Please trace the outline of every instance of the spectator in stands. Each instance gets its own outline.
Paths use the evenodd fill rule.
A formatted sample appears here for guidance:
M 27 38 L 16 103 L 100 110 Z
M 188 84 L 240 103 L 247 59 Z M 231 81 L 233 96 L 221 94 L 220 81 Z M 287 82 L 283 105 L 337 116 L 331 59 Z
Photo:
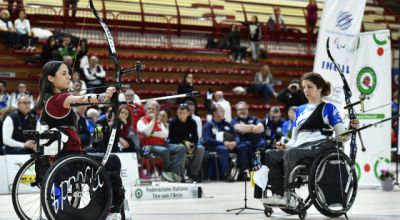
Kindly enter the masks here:
M 303 92 L 303 91 L 300 87 L 300 81 L 298 80 L 292 80 L 288 87 L 286 88 L 278 94 L 277 99 L 279 101 L 285 104 L 286 109 L 287 109 L 291 106 L 299 106 L 303 104 L 307 103 L 307 100 Z
M 206 147 L 207 151 L 212 152 L 217 152 L 219 156 L 218 158 L 219 162 L 219 167 L 223 177 L 225 181 L 229 182 L 233 182 L 234 178 L 232 177 L 230 172 L 229 151 L 234 151 L 237 145 L 238 139 L 231 124 L 224 120 L 224 116 L 225 114 L 224 109 L 221 105 L 217 104 L 212 108 L 213 119 L 205 124 L 203 127 L 203 135 L 202 139 L 201 144 Z
M 264 130 L 263 124 L 258 120 L 258 118 L 249 114 L 249 108 L 246 102 L 242 101 L 236 104 L 237 117 L 232 120 L 232 125 L 239 138 L 239 141 L 237 145 L 238 158 L 238 162 L 240 170 L 238 180 L 243 180 L 247 177 L 244 172 L 247 169 L 252 168 L 252 165 L 255 158 L 255 154 L 256 150 L 260 150 L 262 153 L 266 149 L 262 150 L 265 146 L 266 142 L 262 137 Z
M 79 106 L 73 109 L 76 114 L 76 124 L 77 132 L 80 138 L 82 145 L 86 148 L 90 146 L 91 144 L 91 134 L 87 126 L 87 120 L 85 116 L 85 111 L 86 113 L 87 107 L 85 106 Z M 75 82 L 78 83 L 80 82 Z
M 91 92 L 100 93 L 105 90 L 103 89 L 105 88 L 100 88 L 90 89 L 92 88 L 101 86 L 105 84 L 104 80 L 106 75 L 106 73 L 103 68 L 99 63 L 99 59 L 95 56 L 91 56 L 89 61 L 89 65 L 86 65 L 83 69 L 84 75 L 86 79 L 86 81 L 87 87 L 89 91 L 86 92 L 90 93 Z
M 205 150 L 203 146 L 199 145 L 199 141 L 196 122 L 190 117 L 189 107 L 187 103 L 181 103 L 178 107 L 177 113 L 177 117 L 172 120 L 169 126 L 169 143 L 176 144 L 181 144 L 185 146 L 187 155 L 192 155 L 193 159 L 188 172 L 188 177 L 197 182 L 201 181 L 200 171 Z
M 69 35 L 64 35 L 63 38 L 62 44 L 58 46 L 58 50 L 61 57 L 67 56 L 71 56 L 74 60 L 76 56 L 76 49 L 72 43 L 71 40 L 71 36 Z
M 88 46 L 87 39 L 81 39 L 79 42 L 77 49 L 76 63 L 73 66 L 75 71 L 76 70 L 83 69 L 88 63 L 89 65 L 89 60 L 87 55 L 89 47 L 88 49 Z
M 41 63 L 43 64 L 49 61 L 57 60 L 61 60 L 61 58 L 60 54 L 58 50 L 59 46 L 54 36 L 50 36 L 47 40 L 47 42 L 42 48 L 41 59 Z
M 98 110 L 94 108 L 89 108 L 86 113 L 87 121 L 87 126 L 90 134 L 93 134 L 96 127 L 97 127 L 96 122 L 98 121 L 99 117 L 100 114 Z
M 140 118 L 145 115 L 144 109 L 142 104 L 140 102 L 140 97 L 136 95 L 132 89 L 127 89 L 121 97 L 121 93 L 119 96 L 119 101 L 126 101 L 135 103 L 127 106 L 131 109 L 130 110 L 132 119 L 131 122 L 131 131 L 129 134 L 130 139 L 134 142 L 135 149 L 139 149 L 140 145 L 140 141 L 137 132 L 137 123 Z
M 259 47 L 261 38 L 262 36 L 262 24 L 258 21 L 258 17 L 256 16 L 252 16 L 251 21 L 250 25 L 249 23 L 250 39 L 250 44 L 252 52 L 252 61 L 254 62 L 258 62 L 259 57 L 260 53 Z
M 70 92 L 72 95 L 76 95 L 79 96 L 82 89 L 82 83 L 80 81 L 76 81 L 72 83 L 72 86 L 70 86 Z
M 18 108 L 18 100 L 21 96 L 25 96 L 29 97 L 30 101 L 30 108 L 31 110 L 34 109 L 34 103 L 33 96 L 27 90 L 26 84 L 23 82 L 19 82 L 17 86 L 17 91 L 12 93 L 11 96 L 11 100 L 10 102 L 12 107 L 16 109 Z
M 6 92 L 6 88 L 7 84 L 5 81 L 1 80 L 0 83 L 0 110 L 11 106 L 11 99 L 10 95 Z
M 73 63 L 74 61 L 72 57 L 68 55 L 64 55 L 66 56 L 63 56 L 63 63 L 71 69 L 73 68 Z
M 92 145 L 96 152 L 97 151 L 104 152 L 108 144 L 112 124 L 114 120 L 115 116 L 114 112 L 110 111 L 113 109 L 110 107 L 104 107 L 104 109 L 89 109 L 87 112 L 88 129 L 93 132 L 90 134 L 93 134 Z
M 120 148 L 116 150 L 114 146 L 114 151 L 117 150 L 117 152 L 134 152 L 135 150 L 135 142 L 130 135 L 132 131 L 132 126 L 131 128 L 132 120 L 132 114 L 130 108 L 126 105 L 121 105 L 118 112 L 118 118 L 120 122 L 119 135 L 117 139 L 116 146 L 116 147 Z
M 80 89 L 77 91 L 79 95 L 84 95 L 88 92 L 86 91 L 87 89 L 86 84 L 80 77 L 80 73 L 77 71 L 73 71 L 70 84 L 70 87 L 73 88 L 72 91 L 76 91 L 76 88 L 74 88 L 75 83 L 78 82 L 80 83 Z
M 308 32 L 312 34 L 316 25 L 318 18 L 318 7 L 316 1 L 317 0 L 309 0 L 309 3 L 306 8 L 307 12 L 307 16 Z
M 2 135 L 6 154 L 32 154 L 37 148 L 37 143 L 35 143 L 34 139 L 26 139 L 23 134 L 23 130 L 35 130 L 37 122 L 36 117 L 30 113 L 31 108 L 30 107 L 32 103 L 30 96 L 22 95 L 18 97 L 17 111 L 13 113 L 6 117 L 3 123 Z
M 191 118 L 195 121 L 197 126 L 197 130 L 198 138 L 201 139 L 202 135 L 202 121 L 200 117 L 195 114 L 195 103 L 193 101 L 189 100 L 185 102 L 188 104 L 188 105 L 190 113 Z
M 171 112 L 168 110 L 170 109 L 163 109 L 162 111 L 161 109 L 158 116 L 160 121 L 165 127 L 168 133 L 169 131 L 169 118 L 170 120 Z
M 119 96 L 119 101 L 126 101 L 130 102 L 132 101 L 136 102 L 140 102 L 140 97 L 131 89 L 126 89 L 124 93 L 120 93 Z
M 193 80 L 193 74 L 191 73 L 186 73 L 183 78 L 182 82 L 179 85 L 177 90 L 177 94 L 181 94 L 190 93 L 194 91 Z M 196 97 L 192 97 L 188 96 L 190 97 L 183 98 L 179 100 L 179 103 L 182 103 L 186 101 L 186 100 L 190 100 L 194 102 L 196 107 L 196 114 L 197 112 L 197 102 L 195 98 Z
M 228 35 L 229 48 L 232 50 L 233 54 L 233 55 L 232 59 L 237 63 L 246 63 L 246 56 L 247 50 L 246 52 L 246 47 L 240 46 L 241 37 L 240 28 L 238 25 L 233 25 L 231 29 L 231 31 Z
M 0 128 L 3 128 L 3 123 L 5 118 L 9 115 L 14 112 L 14 109 L 10 108 L 2 108 L 4 109 L 0 109 Z M 0 155 L 4 155 L 4 147 L 3 138 L 3 134 L 1 133 L 3 133 L 1 130 L 0 135 Z
M 281 11 L 280 7 L 275 7 L 273 8 L 274 14 L 270 16 L 268 21 L 267 24 L 269 32 L 286 32 L 287 30 L 284 22 L 284 18 L 282 14 L 281 15 Z
M 226 122 L 230 123 L 232 119 L 232 112 L 230 102 L 224 99 L 224 95 L 222 91 L 216 91 L 214 95 L 215 99 L 215 103 L 221 106 L 224 110 L 224 118 Z
M 20 45 L 17 45 L 17 40 L 18 38 L 14 27 L 11 21 L 9 20 L 10 16 L 8 10 L 4 9 L 0 11 L 0 38 L 4 39 L 5 43 L 6 43 L 7 47 L 11 48 L 20 49 Z
M 168 181 L 172 181 L 181 182 L 182 170 L 184 166 L 186 154 L 186 149 L 183 145 L 169 144 L 166 143 L 166 138 L 168 137 L 168 133 L 163 123 L 158 119 L 158 115 L 160 111 L 160 106 L 157 101 L 150 100 L 152 101 L 147 102 L 145 106 L 146 115 L 141 118 L 138 122 L 137 127 L 138 132 L 140 132 L 142 136 L 141 141 L 141 146 L 143 147 L 144 155 L 145 156 L 150 153 L 160 156 L 163 162 L 163 170 L 162 174 L 163 178 Z M 175 157 L 171 163 L 170 155 L 175 155 Z
M 20 10 L 23 10 L 23 0 L 8 0 L 8 11 L 10 12 L 11 16 L 11 17 L 15 19 L 18 15 Z
M 206 112 L 207 110 L 206 119 L 207 121 L 211 121 L 212 117 L 212 110 L 214 105 L 214 101 L 213 98 L 214 94 L 211 88 L 208 88 L 206 93 L 204 105 L 205 105 Z
M 14 21 L 14 24 L 18 38 L 18 44 L 22 45 L 22 49 L 32 51 L 36 49 L 35 46 L 37 38 L 33 37 L 33 33 L 31 30 L 30 21 L 26 18 L 26 14 L 24 10 L 19 11 L 19 18 Z
M 69 10 L 73 11 L 72 12 L 72 17 L 75 17 L 76 15 L 77 7 L 77 3 L 78 5 L 79 0 L 64 0 L 64 16 L 69 16 Z
M 295 118 L 295 114 L 297 109 L 297 106 L 292 106 L 287 109 L 288 120 L 285 121 L 282 126 L 282 135 L 290 140 L 292 131 L 293 126 L 293 122 Z
M 266 118 L 262 120 L 264 127 L 264 137 L 267 142 L 266 148 L 272 148 L 275 144 L 275 142 L 280 140 L 282 137 L 282 128 L 284 120 L 281 117 L 281 112 L 278 106 L 274 106 L 270 108 L 269 114 Z
M 255 87 L 256 92 L 261 93 L 263 97 L 265 103 L 269 103 L 270 100 L 270 96 L 276 97 L 278 95 L 275 91 L 273 87 L 273 77 L 271 73 L 271 71 L 268 65 L 264 65 L 255 75 L 254 81 Z

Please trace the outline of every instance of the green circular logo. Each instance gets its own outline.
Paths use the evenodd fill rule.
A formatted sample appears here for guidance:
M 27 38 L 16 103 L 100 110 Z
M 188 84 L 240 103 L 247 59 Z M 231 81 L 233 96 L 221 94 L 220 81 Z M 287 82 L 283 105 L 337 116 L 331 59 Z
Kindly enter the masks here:
M 135 192 L 135 196 L 137 199 L 141 199 L 143 195 L 143 191 L 140 189 L 136 189 Z
M 360 93 L 364 94 L 365 95 L 369 95 L 373 93 L 376 87 L 377 83 L 377 77 L 375 71 L 370 67 L 363 67 L 359 72 L 357 78 L 357 87 Z
M 374 166 L 374 173 L 376 178 L 379 179 L 380 173 L 380 171 L 378 171 L 378 168 L 381 162 L 383 162 L 387 164 L 389 167 L 390 165 L 390 160 L 387 158 L 381 157 L 375 161 Z

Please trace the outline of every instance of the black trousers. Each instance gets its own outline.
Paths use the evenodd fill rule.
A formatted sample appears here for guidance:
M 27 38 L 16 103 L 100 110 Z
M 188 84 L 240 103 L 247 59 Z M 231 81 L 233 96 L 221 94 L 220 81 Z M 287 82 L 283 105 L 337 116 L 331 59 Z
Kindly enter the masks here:
M 288 188 L 289 176 L 290 173 L 296 165 L 306 158 L 314 159 L 317 155 L 326 150 L 335 148 L 336 144 L 331 141 L 324 143 L 320 143 L 326 140 L 321 140 L 317 141 L 303 144 L 297 147 L 287 149 L 287 150 L 280 152 L 276 150 L 267 150 L 265 156 L 265 164 L 269 169 L 268 182 L 271 187 L 272 194 L 283 195 Z
M 7 46 L 7 47 L 11 47 L 10 48 L 15 46 L 17 42 L 18 37 L 16 33 L 14 32 L 10 32 L 6 31 L 8 32 L 0 32 L 0 38 L 3 38 L 4 39 Z
M 7 155 L 12 154 L 10 155 L 23 154 L 33 154 L 34 152 L 33 150 L 25 148 L 15 147 L 5 147 L 5 154 Z

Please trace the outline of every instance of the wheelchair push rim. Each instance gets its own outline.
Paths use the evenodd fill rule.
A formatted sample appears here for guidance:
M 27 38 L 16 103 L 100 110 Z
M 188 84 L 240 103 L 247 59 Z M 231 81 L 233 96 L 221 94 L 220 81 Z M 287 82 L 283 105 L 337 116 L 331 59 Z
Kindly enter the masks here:
M 324 215 L 330 217 L 338 217 L 346 213 L 353 205 L 357 191 L 357 180 L 356 173 L 348 156 L 341 151 L 331 150 L 318 157 L 313 164 L 310 174 L 310 180 L 309 189 L 312 196 L 311 198 L 314 205 L 319 212 Z M 338 184 L 332 187 L 340 188 L 339 198 L 337 203 L 327 202 L 329 199 L 329 194 L 326 198 L 323 187 L 320 186 L 324 175 L 325 170 L 328 165 L 332 165 L 336 166 L 336 173 L 329 175 L 337 177 L 342 184 Z
M 107 173 L 102 169 L 96 179 L 95 174 L 99 166 L 96 160 L 86 155 L 71 155 L 61 159 L 51 166 L 45 177 L 41 193 L 41 201 L 43 205 L 46 216 L 50 219 L 80 219 L 84 220 L 95 219 L 105 219 L 109 212 L 112 199 L 112 189 L 111 182 Z

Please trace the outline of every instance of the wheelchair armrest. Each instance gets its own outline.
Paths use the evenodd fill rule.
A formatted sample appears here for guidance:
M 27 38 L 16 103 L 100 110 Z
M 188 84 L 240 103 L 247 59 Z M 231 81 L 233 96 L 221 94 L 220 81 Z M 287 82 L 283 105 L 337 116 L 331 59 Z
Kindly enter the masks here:
M 43 139 L 49 139 L 50 142 L 61 139 L 61 132 L 56 130 L 49 130 L 47 131 L 46 131 L 41 134 L 40 133 L 40 138 Z
M 30 137 L 34 136 L 35 138 L 39 136 L 39 132 L 35 130 L 24 130 L 23 132 L 23 136 L 26 137 Z

